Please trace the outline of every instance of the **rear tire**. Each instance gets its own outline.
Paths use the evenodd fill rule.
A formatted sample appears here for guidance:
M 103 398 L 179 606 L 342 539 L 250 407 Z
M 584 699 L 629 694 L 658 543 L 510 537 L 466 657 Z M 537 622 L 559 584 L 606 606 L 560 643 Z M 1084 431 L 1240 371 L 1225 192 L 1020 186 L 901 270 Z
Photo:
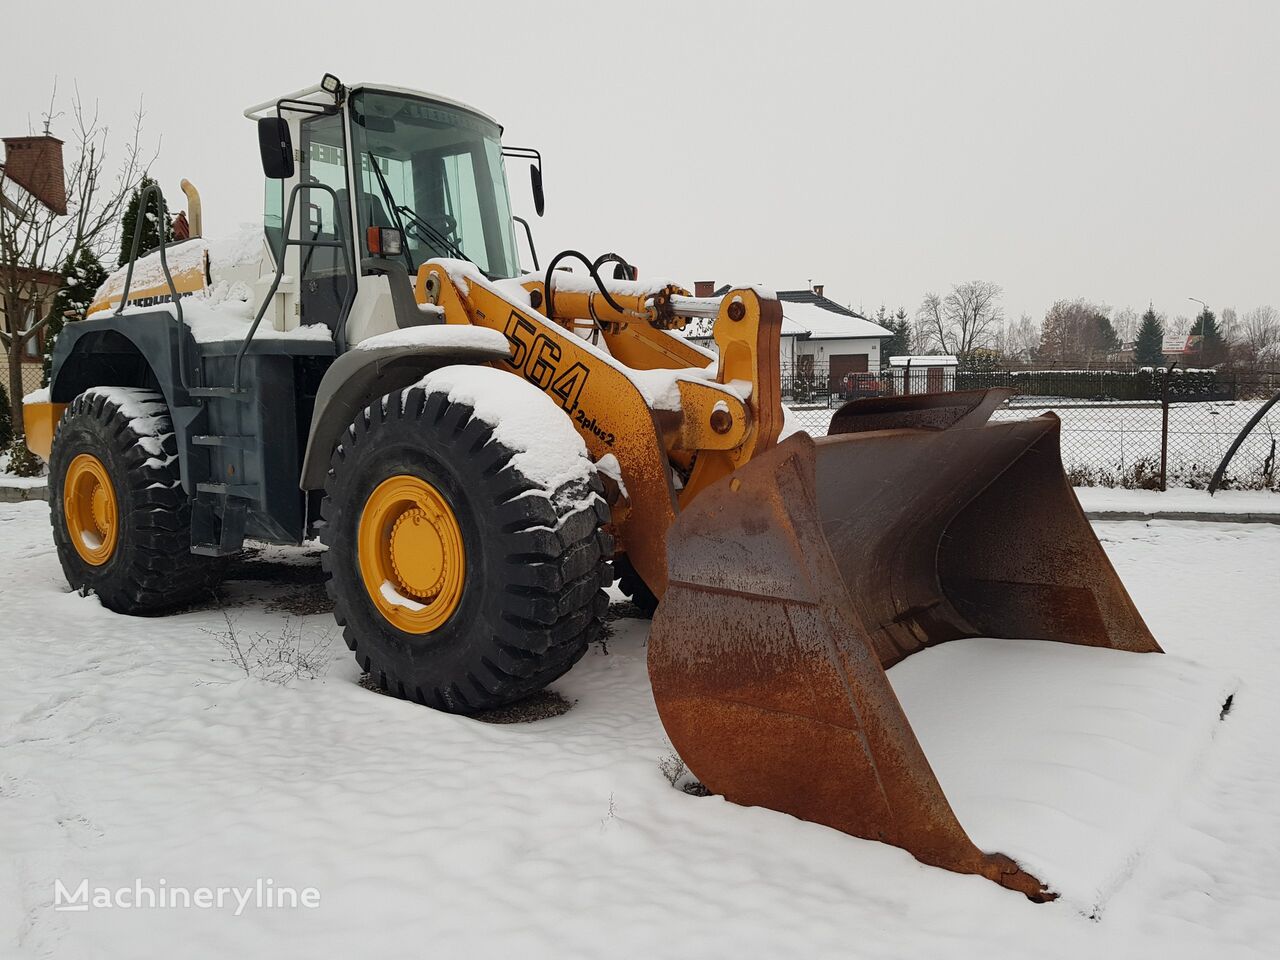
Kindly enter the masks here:
M 92 389 L 75 398 L 64 413 L 54 437 L 49 464 L 49 499 L 54 539 L 62 568 L 72 589 L 94 591 L 104 606 L 119 613 L 145 615 L 160 613 L 209 593 L 226 570 L 223 560 L 191 554 L 191 508 L 180 481 L 179 457 L 167 406 L 161 394 L 140 389 L 113 387 L 100 392 Z M 67 481 L 70 473 L 73 488 L 85 484 L 85 463 L 102 483 L 98 503 L 110 505 L 99 512 L 99 539 L 86 548 L 86 538 L 95 536 L 89 509 L 76 510 L 74 489 L 68 498 Z
M 360 666 L 389 693 L 449 712 L 468 713 L 501 707 L 531 695 L 566 672 L 602 632 L 608 598 L 603 589 L 611 580 L 612 539 L 602 528 L 609 515 L 598 478 L 574 480 L 555 490 L 539 484 L 509 465 L 516 452 L 494 438 L 495 423 L 485 421 L 467 404 L 449 400 L 447 392 L 416 387 L 393 393 L 366 408 L 349 427 L 331 458 L 322 510 L 321 538 L 328 548 L 322 559 L 336 618 Z M 446 544 L 466 567 L 460 587 L 450 585 L 455 559 L 422 561 L 415 571 L 395 566 L 397 533 L 406 517 L 416 526 L 424 515 L 416 508 L 388 514 L 386 489 L 428 489 L 428 522 L 444 532 L 431 545 Z M 393 560 L 372 579 L 386 575 L 381 592 L 371 580 L 367 554 L 363 568 L 360 546 L 370 535 L 362 520 L 367 512 L 392 532 L 383 541 Z M 418 606 L 422 621 L 406 624 L 398 610 L 386 607 L 387 589 L 397 607 L 407 598 Z M 414 532 L 404 556 L 425 557 Z M 431 580 L 440 593 L 415 592 Z

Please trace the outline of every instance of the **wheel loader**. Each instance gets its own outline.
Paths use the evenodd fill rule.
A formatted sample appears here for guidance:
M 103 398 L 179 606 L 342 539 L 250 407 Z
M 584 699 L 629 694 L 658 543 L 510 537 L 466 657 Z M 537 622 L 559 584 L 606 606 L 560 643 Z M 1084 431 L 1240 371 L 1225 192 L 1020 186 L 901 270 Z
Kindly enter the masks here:
M 1040 901 L 1052 892 L 1008 857 L 975 847 L 957 820 L 890 686 L 885 669 L 929 645 L 981 635 L 1160 652 L 1088 525 L 1062 470 L 1056 417 L 991 422 L 1001 390 L 854 399 L 834 414 L 827 437 L 785 432 L 779 369 L 780 301 L 749 285 L 703 299 L 670 282 L 643 280 L 623 257 L 566 251 L 539 267 L 528 223 L 512 216 L 503 158 L 528 159 L 535 210 L 544 208 L 540 154 L 502 144 L 500 125 L 480 111 L 435 95 L 325 76 L 321 83 L 251 107 L 266 183 L 260 255 L 238 264 L 203 239 L 196 192 L 188 183 L 193 237 L 138 258 L 104 285 L 86 320 L 68 325 L 57 341 L 48 396 L 27 398 L 28 443 L 49 461 L 52 528 L 67 581 L 122 614 L 159 614 L 207 594 L 246 539 L 295 544 L 318 535 L 335 616 L 360 665 L 391 693 L 443 710 L 470 714 L 525 698 L 568 670 L 601 631 L 612 581 L 653 615 L 647 661 L 658 712 L 676 750 L 711 791 L 904 848 L 924 863 L 983 876 Z M 209 323 L 204 304 L 230 285 L 247 304 L 239 323 Z M 691 320 L 711 324 L 716 350 L 706 351 L 680 336 Z M 516 224 L 525 232 L 535 271 L 520 269 Z M 166 217 L 163 196 L 152 187 L 143 208 Z

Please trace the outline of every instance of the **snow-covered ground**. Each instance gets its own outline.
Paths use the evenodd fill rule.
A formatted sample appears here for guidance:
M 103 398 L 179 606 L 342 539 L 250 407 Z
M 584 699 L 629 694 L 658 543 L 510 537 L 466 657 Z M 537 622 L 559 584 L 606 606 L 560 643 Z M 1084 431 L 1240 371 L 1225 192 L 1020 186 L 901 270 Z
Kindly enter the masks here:
M 1096 529 L 1169 658 L 1132 657 L 1053 645 L 967 641 L 918 654 L 889 673 L 964 823 L 975 836 L 1041 861 L 1064 898 L 1041 906 L 986 881 L 922 866 L 903 851 L 760 810 L 673 790 L 659 766 L 670 753 L 654 710 L 644 666 L 645 621 L 618 619 L 605 648 L 595 647 L 555 688 L 575 705 L 563 716 L 504 727 L 432 712 L 361 688 L 356 667 L 334 632 L 325 677 L 282 686 L 246 678 L 226 659 L 223 612 L 214 604 L 157 621 L 120 617 L 67 590 L 51 546 L 46 504 L 0 505 L 0 635 L 6 656 L 0 671 L 0 957 L 770 957 L 1273 957 L 1280 953 L 1280 652 L 1275 617 L 1280 598 L 1280 526 L 1113 522 Z M 300 628 L 313 644 L 331 630 L 313 554 L 273 549 L 235 567 L 221 602 L 242 638 Z M 234 908 L 53 910 L 54 880 L 108 887 L 249 887 L 258 881 L 319 891 L 317 908 Z M 996 777 L 974 776 L 973 760 L 1040 768 L 1041 808 L 1017 809 Z M 1220 697 L 1235 690 L 1231 712 L 1220 722 Z
M 1098 487 L 1075 487 L 1075 493 L 1085 511 L 1091 514 L 1122 512 L 1166 515 L 1170 518 L 1185 514 L 1215 514 L 1233 516 L 1273 517 L 1280 521 L 1280 496 L 1265 490 L 1222 490 L 1211 496 L 1206 490 L 1170 487 L 1167 491 Z

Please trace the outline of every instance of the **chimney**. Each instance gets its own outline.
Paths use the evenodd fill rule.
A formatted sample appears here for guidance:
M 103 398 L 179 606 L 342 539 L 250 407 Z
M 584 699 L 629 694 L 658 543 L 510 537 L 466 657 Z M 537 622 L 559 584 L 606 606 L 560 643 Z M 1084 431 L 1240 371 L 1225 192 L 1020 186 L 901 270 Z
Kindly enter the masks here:
M 824 289 L 824 284 L 813 284 L 812 288 L 812 292 L 817 296 L 822 297 Z
M 714 296 L 715 286 L 715 281 L 695 281 L 695 296 L 699 298 L 708 298 Z
M 33 195 L 49 209 L 60 215 L 65 215 L 67 211 L 62 150 L 62 141 L 48 135 L 4 138 L 5 150 L 5 175 Z

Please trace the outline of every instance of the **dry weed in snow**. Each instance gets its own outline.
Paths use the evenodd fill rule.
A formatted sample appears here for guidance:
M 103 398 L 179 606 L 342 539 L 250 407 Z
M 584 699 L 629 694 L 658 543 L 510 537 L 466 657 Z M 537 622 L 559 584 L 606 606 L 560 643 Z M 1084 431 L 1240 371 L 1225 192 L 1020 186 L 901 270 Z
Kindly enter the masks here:
M 202 632 L 213 638 L 226 655 L 214 662 L 228 663 L 243 671 L 247 678 L 285 685 L 296 679 L 314 680 L 323 676 L 329 664 L 328 652 L 332 642 L 332 630 L 325 630 L 318 637 L 308 638 L 301 626 L 291 619 L 285 619 L 278 633 L 256 632 L 248 633 L 238 630 L 236 620 L 223 608 L 224 630 L 202 628 Z

